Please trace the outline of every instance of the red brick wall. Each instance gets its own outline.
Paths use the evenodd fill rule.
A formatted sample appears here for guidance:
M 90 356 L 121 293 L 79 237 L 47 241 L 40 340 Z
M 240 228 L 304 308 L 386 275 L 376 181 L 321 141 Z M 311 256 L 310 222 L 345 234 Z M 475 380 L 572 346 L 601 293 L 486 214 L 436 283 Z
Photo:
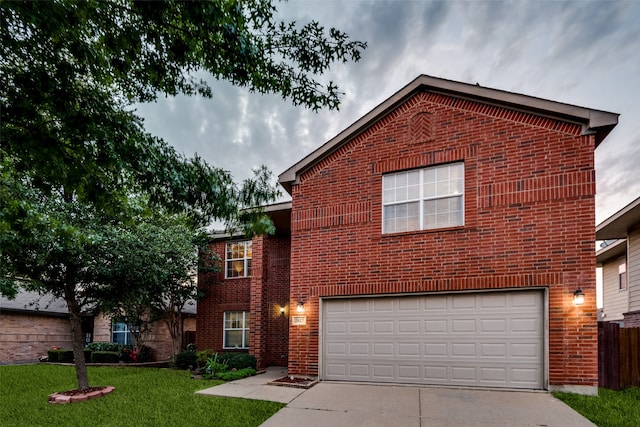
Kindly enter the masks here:
M 204 291 L 205 295 L 198 303 L 196 327 L 196 346 L 197 350 L 211 349 L 218 352 L 223 351 L 223 324 L 225 311 L 250 311 L 250 298 L 251 278 L 240 278 L 224 279 L 225 241 L 220 240 L 212 243 L 209 247 L 221 257 L 222 262 L 221 266 L 222 270 L 217 273 L 209 273 L 199 272 L 198 281 L 199 287 Z M 252 264 L 252 270 L 255 270 L 255 255 Z
M 198 310 L 196 332 L 196 348 L 201 349 L 212 349 L 216 351 L 223 351 L 223 320 L 225 311 L 250 311 L 250 353 L 256 356 L 259 368 L 270 366 L 287 366 L 288 343 L 290 236 L 286 235 L 255 237 L 252 244 L 252 278 L 224 280 L 224 271 L 214 274 L 204 274 L 200 271 L 199 284 L 205 292 L 205 297 L 198 302 Z M 225 240 L 212 243 L 211 248 L 224 259 Z M 286 312 L 280 313 L 280 307 L 284 307 Z
M 287 366 L 288 356 L 288 335 L 290 306 L 288 306 L 289 296 L 290 239 L 288 236 L 274 237 L 268 236 L 264 238 L 263 247 L 264 265 L 265 272 L 263 284 L 264 289 L 263 293 L 262 304 L 264 352 L 261 361 L 261 367 L 274 366 Z M 280 307 L 284 307 L 286 312 L 280 313 Z
M 547 287 L 549 294 L 549 384 L 597 385 L 597 344 L 594 242 L 595 207 L 594 137 L 582 135 L 579 126 L 436 94 L 420 93 L 302 175 L 292 190 L 291 305 L 301 298 L 305 301 L 307 326 L 290 327 L 289 368 L 291 373 L 318 374 L 318 299 L 324 296 L 494 289 L 498 288 Z M 450 229 L 382 235 L 382 177 L 384 173 L 463 160 L 465 167 L 465 226 Z M 577 308 L 572 305 L 572 292 L 580 287 L 586 295 L 585 305 Z

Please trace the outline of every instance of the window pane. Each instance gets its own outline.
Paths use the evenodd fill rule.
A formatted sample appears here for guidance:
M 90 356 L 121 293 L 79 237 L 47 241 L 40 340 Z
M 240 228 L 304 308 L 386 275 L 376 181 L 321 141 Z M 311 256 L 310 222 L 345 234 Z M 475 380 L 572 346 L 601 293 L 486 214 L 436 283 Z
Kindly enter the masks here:
M 114 333 L 112 336 L 112 342 L 117 343 L 122 345 L 126 345 L 126 333 Z
M 464 224 L 463 196 L 464 192 L 464 163 L 457 163 L 432 167 L 423 169 L 397 173 L 383 176 L 383 233 L 388 233 L 456 226 Z M 419 201 L 423 198 L 420 204 L 413 201 Z
M 229 330 L 225 332 L 225 347 L 242 347 L 242 343 L 243 331 L 241 330 Z

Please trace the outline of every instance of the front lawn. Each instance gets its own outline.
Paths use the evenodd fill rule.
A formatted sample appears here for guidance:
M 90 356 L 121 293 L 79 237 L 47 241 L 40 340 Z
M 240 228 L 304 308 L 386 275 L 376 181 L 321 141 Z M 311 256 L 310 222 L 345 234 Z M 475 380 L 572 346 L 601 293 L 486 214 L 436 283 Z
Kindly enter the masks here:
M 0 366 L 0 426 L 79 426 L 84 425 L 119 426 L 258 426 L 281 408 L 284 404 L 262 401 L 195 395 L 195 391 L 216 385 L 222 381 L 199 381 L 190 379 L 190 372 L 167 369 L 145 368 L 88 367 L 90 386 L 114 386 L 117 390 L 106 396 L 85 402 L 62 405 L 54 405 L 47 402 L 48 394 L 77 388 L 74 367 L 49 365 L 22 365 L 18 366 Z
M 600 427 L 636 427 L 640 426 L 640 387 L 634 387 L 619 391 L 615 391 L 599 388 L 599 396 L 588 396 L 566 393 L 552 393 L 555 397 L 561 400 L 568 405 Z

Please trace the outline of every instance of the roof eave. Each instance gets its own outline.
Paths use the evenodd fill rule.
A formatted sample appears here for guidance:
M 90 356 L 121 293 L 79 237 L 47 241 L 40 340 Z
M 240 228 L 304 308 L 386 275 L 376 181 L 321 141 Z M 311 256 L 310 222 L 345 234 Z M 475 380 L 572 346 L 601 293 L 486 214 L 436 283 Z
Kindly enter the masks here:
M 640 196 L 633 201 L 604 221 L 596 226 L 596 240 L 621 239 L 626 238 L 629 230 L 640 224 Z
M 599 110 L 595 110 L 505 91 L 425 75 L 421 75 L 320 147 L 279 175 L 279 181 L 286 191 L 291 194 L 293 184 L 297 182 L 299 176 L 326 156 L 330 154 L 363 132 L 379 119 L 417 91 L 426 90 L 482 102 L 494 105 L 554 118 L 579 124 L 583 127 L 583 134 L 595 134 L 595 148 L 618 123 L 618 114 Z

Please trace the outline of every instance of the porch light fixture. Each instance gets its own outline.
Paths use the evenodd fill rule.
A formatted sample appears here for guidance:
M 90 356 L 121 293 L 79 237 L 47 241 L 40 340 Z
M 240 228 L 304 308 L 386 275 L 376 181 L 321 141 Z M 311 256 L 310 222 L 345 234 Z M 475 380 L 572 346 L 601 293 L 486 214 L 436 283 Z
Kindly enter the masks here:
M 281 315 L 284 315 L 285 311 L 285 307 L 284 306 L 280 306 L 280 309 L 279 310 Z
M 304 304 L 301 300 L 297 303 L 296 311 L 300 314 L 304 313 Z
M 583 290 L 579 289 L 575 291 L 573 295 L 573 299 L 574 305 L 579 306 L 583 305 L 584 304 L 585 296 L 582 291 Z

